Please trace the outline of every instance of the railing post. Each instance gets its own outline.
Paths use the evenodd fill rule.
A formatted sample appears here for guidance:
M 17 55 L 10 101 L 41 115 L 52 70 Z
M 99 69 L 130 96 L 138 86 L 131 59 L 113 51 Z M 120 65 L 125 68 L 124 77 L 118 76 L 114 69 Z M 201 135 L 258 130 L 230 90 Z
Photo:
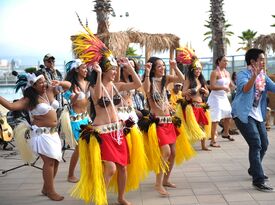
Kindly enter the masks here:
M 232 74 L 235 70 L 235 58 L 236 57 L 232 56 Z

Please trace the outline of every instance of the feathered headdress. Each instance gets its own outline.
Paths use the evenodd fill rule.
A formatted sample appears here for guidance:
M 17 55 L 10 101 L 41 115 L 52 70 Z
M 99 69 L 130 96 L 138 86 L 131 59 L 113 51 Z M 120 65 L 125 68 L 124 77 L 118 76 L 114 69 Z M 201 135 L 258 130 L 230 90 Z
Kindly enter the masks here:
M 18 80 L 16 82 L 15 88 L 15 92 L 19 92 L 18 91 L 21 87 L 23 91 L 24 90 L 25 90 L 29 87 L 33 86 L 36 81 L 37 83 L 37 79 L 38 80 L 44 76 L 42 74 L 38 76 L 36 76 L 33 72 L 32 74 L 28 73 L 24 73 L 26 74 L 21 74 L 17 76 Z
M 81 59 L 74 59 L 76 60 L 72 60 L 67 63 L 66 62 L 65 68 L 67 73 L 72 70 L 77 68 L 81 65 L 84 64 Z
M 179 62 L 183 64 L 191 65 L 192 69 L 202 68 L 202 66 L 194 52 L 194 51 L 186 47 L 180 47 L 182 48 L 177 48 L 177 55 L 176 59 L 178 63 Z
M 79 21 L 82 27 L 85 29 L 86 33 L 82 32 L 79 34 L 71 37 L 72 42 L 73 52 L 76 57 L 81 59 L 84 63 L 86 63 L 88 67 L 92 65 L 95 62 L 99 62 L 102 66 L 102 71 L 105 72 L 110 69 L 114 66 L 117 66 L 117 63 L 112 53 L 100 39 L 94 35 L 90 29 L 89 29 L 87 24 L 84 26 L 78 15 L 77 16 Z

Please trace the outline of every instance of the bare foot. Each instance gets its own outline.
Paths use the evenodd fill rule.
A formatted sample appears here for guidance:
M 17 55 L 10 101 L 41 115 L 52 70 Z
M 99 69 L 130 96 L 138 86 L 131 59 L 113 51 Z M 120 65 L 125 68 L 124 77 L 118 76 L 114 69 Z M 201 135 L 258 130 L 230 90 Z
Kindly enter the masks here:
M 202 147 L 202 150 L 205 151 L 213 151 L 207 147 Z
M 123 198 L 124 199 L 118 199 L 118 204 L 121 205 L 132 205 L 130 202 Z
M 74 176 L 71 177 L 69 177 L 68 176 L 67 181 L 72 183 L 76 183 L 80 180 Z
M 176 188 L 176 185 L 174 183 L 168 182 L 163 182 L 163 186 L 164 186 L 172 188 Z
M 45 189 L 43 188 L 41 191 L 42 194 L 46 196 L 47 196 L 47 193 Z
M 216 142 L 211 142 L 210 145 L 211 147 L 220 148 L 221 146 Z
M 162 196 L 169 196 L 169 194 L 165 189 L 163 186 L 155 186 L 155 190 Z
M 47 193 L 48 198 L 49 198 L 54 201 L 60 201 L 64 199 L 64 197 L 54 192 L 55 193 Z

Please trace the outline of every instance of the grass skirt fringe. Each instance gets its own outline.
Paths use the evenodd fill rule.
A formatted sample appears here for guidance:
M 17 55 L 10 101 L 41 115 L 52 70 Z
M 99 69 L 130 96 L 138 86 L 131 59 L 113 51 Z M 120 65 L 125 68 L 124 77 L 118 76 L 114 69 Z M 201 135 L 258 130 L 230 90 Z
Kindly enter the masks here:
M 136 125 L 131 128 L 130 133 L 131 140 L 132 144 L 132 146 L 130 154 L 130 163 L 127 167 L 127 173 L 126 192 L 137 189 L 139 186 L 140 182 L 144 180 L 148 175 L 149 174 L 148 163 L 148 159 L 145 152 L 143 136 L 137 125 Z
M 148 159 L 149 163 L 149 169 L 150 171 L 154 171 L 157 175 L 158 174 L 161 172 L 167 173 L 166 172 L 169 168 L 167 162 L 163 159 L 159 146 L 158 140 L 156 127 L 156 123 L 152 123 L 149 128 L 148 133 L 147 140 L 147 146 L 145 146 Z
M 191 105 L 187 105 L 186 108 L 185 112 L 186 116 L 186 121 L 187 125 L 190 135 L 190 139 L 191 143 L 196 143 L 194 142 L 199 141 L 203 139 L 206 139 L 206 133 L 202 130 L 200 126 L 197 122 L 194 114 L 193 109 Z
M 27 122 L 22 122 L 16 126 L 14 130 L 14 132 L 15 142 L 21 156 L 22 160 L 26 163 L 30 164 L 34 162 L 35 158 L 35 156 L 30 146 L 27 141 L 26 137 L 26 133 L 30 128 L 30 127 Z
M 71 196 L 75 198 L 81 199 L 88 203 L 92 201 L 95 205 L 107 205 L 107 196 L 104 179 L 103 174 L 103 170 L 101 157 L 100 146 L 95 136 L 91 135 L 89 144 L 85 139 L 79 138 L 79 143 L 80 169 L 81 173 L 79 182 L 76 184 L 71 193 Z
M 177 128 L 180 134 L 177 138 L 176 145 L 176 152 L 175 161 L 176 165 L 180 165 L 183 162 L 190 159 L 191 158 L 196 155 L 196 151 L 193 148 L 188 139 L 188 134 L 182 123 L 180 127 L 181 128 Z
M 130 129 L 130 133 L 128 134 L 127 134 L 126 138 L 129 150 L 130 158 L 130 163 L 127 167 L 127 178 L 125 191 L 127 192 L 138 189 L 139 187 L 140 182 L 144 180 L 147 176 L 149 172 L 148 165 L 148 160 L 145 152 L 143 136 L 141 132 L 137 126 L 135 125 Z M 117 177 L 117 171 L 116 173 L 112 178 L 109 186 L 110 190 L 117 192 L 118 192 Z
M 209 139 L 211 136 L 211 127 L 212 123 L 210 122 L 212 122 L 210 112 L 208 108 L 205 113 L 205 114 L 207 118 L 209 123 L 207 123 L 209 124 L 204 126 L 204 130 L 206 134 L 206 138 Z
M 69 144 L 72 148 L 76 146 L 77 145 L 77 141 L 75 140 L 71 125 L 70 116 L 69 111 L 67 107 L 65 107 L 62 112 L 60 116 L 61 127 L 61 131 L 64 133 L 65 137 L 65 142 Z

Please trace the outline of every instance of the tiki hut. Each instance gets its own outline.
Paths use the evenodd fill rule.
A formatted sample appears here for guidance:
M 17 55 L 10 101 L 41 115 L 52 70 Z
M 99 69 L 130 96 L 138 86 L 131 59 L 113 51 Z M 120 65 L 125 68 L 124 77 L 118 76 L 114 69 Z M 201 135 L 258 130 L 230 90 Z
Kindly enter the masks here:
M 108 43 L 107 44 L 110 50 L 112 50 L 115 56 L 125 56 L 127 48 L 128 48 L 130 43 L 138 43 L 141 47 L 145 47 L 145 60 L 147 61 L 150 56 L 152 52 L 164 52 L 169 50 L 170 52 L 170 59 L 174 59 L 175 49 L 179 47 L 179 43 L 180 39 L 179 37 L 173 34 L 152 34 L 141 32 L 134 31 L 130 29 L 130 30 L 118 32 L 114 32 L 104 33 L 96 36 L 98 36 L 102 41 L 104 38 L 104 42 L 106 42 L 105 39 L 109 39 Z
M 265 51 L 269 51 L 271 48 L 274 53 L 275 51 L 275 33 L 270 33 L 272 34 L 265 35 L 261 35 L 254 40 L 254 47 L 262 49 Z

